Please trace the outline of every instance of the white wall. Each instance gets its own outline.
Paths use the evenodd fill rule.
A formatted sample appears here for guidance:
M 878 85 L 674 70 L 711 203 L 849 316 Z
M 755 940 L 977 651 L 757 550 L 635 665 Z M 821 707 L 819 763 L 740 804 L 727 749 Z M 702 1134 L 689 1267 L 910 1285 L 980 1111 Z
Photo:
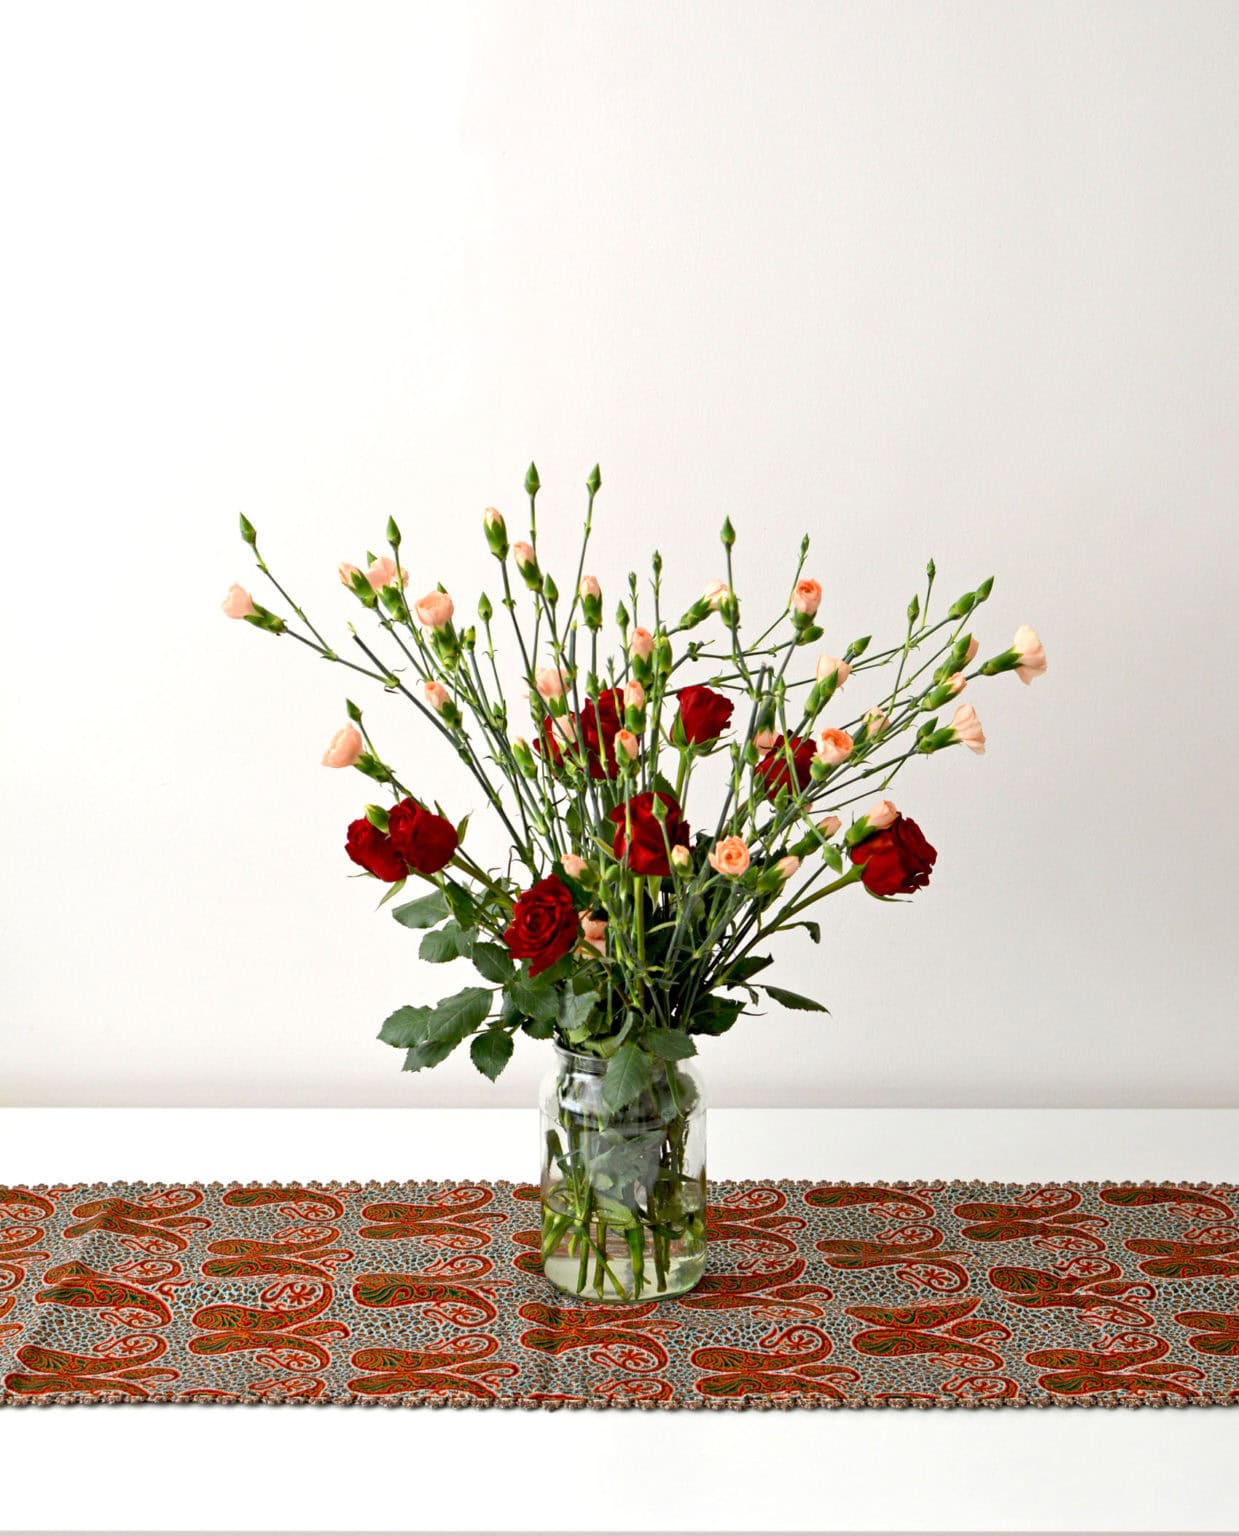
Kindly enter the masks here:
M 348 872 L 339 844 L 366 786 L 317 762 L 341 716 L 346 677 L 217 613 L 224 587 L 252 575 L 234 527 L 246 509 L 277 572 L 335 633 L 354 614 L 333 573 L 400 518 L 418 584 L 444 580 L 463 601 L 492 577 L 477 518 L 492 501 L 517 519 L 526 460 L 543 472 L 542 534 L 565 571 L 588 466 L 603 464 L 596 569 L 610 587 L 659 540 L 674 594 L 688 599 L 718 567 L 715 528 L 735 519 L 749 610 L 779 599 L 801 530 L 813 532 L 829 641 L 892 633 L 931 553 L 950 595 L 998 572 L 980 632 L 995 650 L 1027 619 L 1046 637 L 1051 673 L 1031 691 L 1002 678 L 977 695 L 990 755 L 949 754 L 908 773 L 898 797 L 942 851 L 933 886 L 897 911 L 852 894 L 835 904 L 823 949 L 786 944 L 784 981 L 827 998 L 833 1016 L 750 1019 L 705 1056 L 715 1101 L 727 1103 L 1221 1105 L 1238 1103 L 1234 725 L 1239 386 L 1239 6 L 1216 4 L 526 4 L 457 6 L 7 6 L 0 15 L 0 372 L 5 530 L 1 1099 L 7 1103 L 526 1103 L 547 1049 L 527 1045 L 496 1090 L 462 1060 L 415 1079 L 372 1037 L 388 1009 L 447 987 Z M 374 698 L 371 718 L 401 768 L 463 812 L 474 803 L 444 756 L 393 703 Z

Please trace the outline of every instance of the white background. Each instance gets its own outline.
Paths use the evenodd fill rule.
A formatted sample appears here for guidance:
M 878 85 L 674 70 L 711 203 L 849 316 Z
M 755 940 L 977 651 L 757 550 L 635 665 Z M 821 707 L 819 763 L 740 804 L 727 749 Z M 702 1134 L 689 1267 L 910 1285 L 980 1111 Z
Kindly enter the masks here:
M 476 798 L 407 714 L 294 647 L 219 616 L 224 588 L 254 575 L 234 529 L 246 510 L 277 573 L 334 636 L 356 612 L 334 577 L 398 516 L 418 591 L 442 579 L 465 609 L 493 578 L 478 519 L 489 502 L 519 522 L 521 474 L 535 456 L 545 485 L 539 532 L 565 587 L 587 470 L 602 462 L 595 568 L 614 602 L 624 571 L 661 543 L 674 608 L 719 572 L 718 523 L 733 516 L 747 613 L 781 603 L 801 532 L 811 531 L 830 648 L 868 631 L 891 638 L 932 554 L 948 598 L 997 572 L 978 630 L 994 652 L 1027 620 L 1044 635 L 1051 671 L 1033 690 L 1002 677 L 975 694 L 992 750 L 914 766 L 895 795 L 941 850 L 932 887 L 898 910 L 851 892 L 834 904 L 824 945 L 785 945 L 782 981 L 825 998 L 833 1015 L 748 1019 L 704 1058 L 714 1102 L 839 1105 L 1224 1105 L 1237 1103 L 1234 766 L 1236 492 L 1239 487 L 1239 7 L 1225 4 L 524 4 L 8 6 L 0 13 L 0 514 L 4 520 L 0 1101 L 11 1104 L 526 1104 L 545 1058 L 530 1045 L 494 1090 L 462 1059 L 415 1079 L 372 1037 L 389 1009 L 465 983 L 418 965 L 414 938 L 372 911 L 376 889 L 347 879 L 342 830 L 366 798 L 364 781 L 317 764 L 354 691 L 401 773 L 463 815 Z

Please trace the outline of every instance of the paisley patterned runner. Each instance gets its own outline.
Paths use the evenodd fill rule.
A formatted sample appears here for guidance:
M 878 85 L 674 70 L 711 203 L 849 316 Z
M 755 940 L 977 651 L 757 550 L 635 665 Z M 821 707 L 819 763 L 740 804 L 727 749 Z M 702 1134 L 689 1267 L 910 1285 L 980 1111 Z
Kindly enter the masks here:
M 0 1403 L 183 1402 L 674 1408 L 1239 1404 L 1239 1185 L 1011 1185 L 970 1182 L 869 1185 L 775 1181 L 711 1185 L 709 1273 L 698 1289 L 680 1301 L 617 1307 L 575 1303 L 551 1290 L 539 1272 L 537 1189 L 502 1182 L 278 1186 L 129 1184 L 0 1189 Z

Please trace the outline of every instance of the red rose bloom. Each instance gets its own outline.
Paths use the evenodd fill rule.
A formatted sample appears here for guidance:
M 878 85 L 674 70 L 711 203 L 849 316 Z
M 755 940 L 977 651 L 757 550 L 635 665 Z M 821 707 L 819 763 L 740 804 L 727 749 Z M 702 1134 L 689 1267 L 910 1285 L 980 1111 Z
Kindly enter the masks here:
M 390 838 L 366 819 L 360 818 L 349 825 L 345 848 L 350 859 L 379 879 L 391 883 L 405 878 L 408 873 L 407 865 L 394 848 Z
M 450 861 L 459 843 L 454 826 L 445 818 L 422 808 L 411 799 L 404 799 L 389 812 L 389 836 L 393 847 L 413 871 L 426 875 L 438 872 Z
M 775 798 L 781 789 L 792 789 L 791 777 L 784 749 L 784 737 L 780 735 L 776 739 L 774 747 L 757 765 L 756 772 L 764 781 L 767 798 Z M 811 783 L 811 767 L 816 750 L 813 740 L 792 735 L 788 740 L 795 768 L 796 788 L 803 789 Z
M 623 709 L 623 690 L 613 689 L 604 691 L 597 699 L 588 699 L 579 713 L 567 716 L 575 734 L 568 739 L 569 754 L 575 757 L 583 754 L 591 779 L 614 778 L 618 771 L 614 742 L 622 723 Z M 538 749 L 556 767 L 560 766 L 564 754 L 565 740 L 556 722 L 549 715 L 544 718 Z
M 679 703 L 679 720 L 686 742 L 698 745 L 716 740 L 729 726 L 734 708 L 733 702 L 725 696 L 705 686 L 691 685 L 680 690 L 677 696 Z
M 633 873 L 639 876 L 666 876 L 671 874 L 667 848 L 689 843 L 690 830 L 674 797 L 662 792 L 645 791 L 633 796 L 625 805 L 617 806 L 608 816 L 616 825 L 612 851 L 615 857 L 626 862 Z M 660 822 L 653 812 L 656 799 L 666 808 L 665 818 Z M 628 839 L 628 821 L 631 821 L 631 844 Z
M 535 977 L 555 963 L 572 949 L 580 934 L 579 920 L 569 890 L 557 876 L 552 875 L 537 882 L 516 900 L 511 922 L 503 934 L 507 948 L 514 959 L 529 961 L 529 976 Z
M 927 884 L 937 857 L 936 851 L 927 841 L 918 825 L 908 817 L 899 815 L 889 827 L 875 833 L 849 851 L 853 863 L 863 867 L 863 884 L 873 895 L 911 894 Z

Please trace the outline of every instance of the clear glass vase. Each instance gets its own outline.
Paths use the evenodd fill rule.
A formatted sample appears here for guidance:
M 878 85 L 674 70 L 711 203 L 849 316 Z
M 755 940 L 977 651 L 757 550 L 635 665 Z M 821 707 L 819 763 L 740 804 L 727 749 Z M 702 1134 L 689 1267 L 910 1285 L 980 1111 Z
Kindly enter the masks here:
M 621 1303 L 645 1302 L 687 1293 L 699 1280 L 705 1269 L 705 1100 L 697 1073 L 686 1063 L 648 1059 L 649 1082 L 640 1094 L 617 1111 L 610 1108 L 602 1092 L 607 1061 L 556 1049 L 556 1069 L 544 1080 L 541 1098 L 543 1145 L 542 1180 L 542 1256 L 545 1275 L 556 1288 L 577 1298 Z

